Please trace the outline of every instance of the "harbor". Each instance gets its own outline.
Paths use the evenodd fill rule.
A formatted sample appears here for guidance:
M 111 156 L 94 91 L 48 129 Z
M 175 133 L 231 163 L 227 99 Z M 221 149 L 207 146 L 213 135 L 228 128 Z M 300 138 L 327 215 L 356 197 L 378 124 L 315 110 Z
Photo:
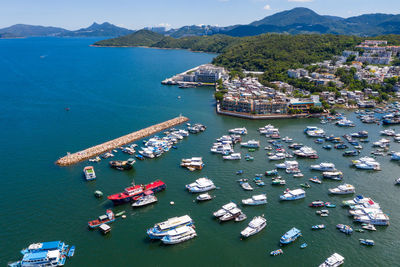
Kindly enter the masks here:
M 97 145 L 75 153 L 69 154 L 57 160 L 56 164 L 60 166 L 69 166 L 77 163 L 91 158 L 99 155 L 106 152 L 122 146 L 136 141 L 164 130 L 178 125 L 188 121 L 190 119 L 180 116 L 173 119 L 157 124 L 123 136 L 107 142 Z

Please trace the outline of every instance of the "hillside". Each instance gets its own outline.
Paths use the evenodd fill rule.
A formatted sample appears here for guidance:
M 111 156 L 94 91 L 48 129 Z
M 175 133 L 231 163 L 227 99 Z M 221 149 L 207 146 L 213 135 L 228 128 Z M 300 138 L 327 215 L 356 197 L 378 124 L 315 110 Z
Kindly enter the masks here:
M 82 28 L 78 30 L 74 31 L 70 31 L 60 35 L 62 36 L 75 37 L 92 37 L 99 36 L 110 37 L 121 36 L 129 34 L 135 32 L 131 30 L 130 30 L 120 27 L 114 25 L 107 22 L 101 23 L 103 24 L 94 23 L 90 26 L 86 28 Z
M 160 41 L 165 37 L 161 34 L 156 33 L 148 30 L 139 30 L 139 31 L 120 37 L 108 39 L 96 42 L 93 46 L 151 46 L 156 43 Z
M 8 27 L 0 29 L 0 34 L 3 36 L 18 37 L 39 36 L 55 36 L 61 34 L 66 33 L 69 31 L 62 28 L 54 27 L 50 27 L 40 26 L 21 24 L 15 24 L 15 25 Z

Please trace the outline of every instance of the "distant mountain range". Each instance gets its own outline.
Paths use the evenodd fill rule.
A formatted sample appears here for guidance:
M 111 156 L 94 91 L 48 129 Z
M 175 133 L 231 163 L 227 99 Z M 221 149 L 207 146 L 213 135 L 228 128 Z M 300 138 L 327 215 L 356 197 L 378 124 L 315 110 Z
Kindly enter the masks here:
M 17 24 L 6 28 L 0 29 L 0 37 L 4 38 L 21 37 L 53 36 L 66 37 L 94 37 L 98 36 L 105 37 L 113 37 L 126 35 L 135 32 L 106 22 L 101 24 L 94 23 L 90 26 L 86 28 L 82 28 L 78 30 L 72 31 L 61 28 L 30 25 L 21 24 Z
M 187 36 L 196 36 L 222 34 L 233 36 L 252 36 L 267 33 L 276 33 L 299 34 L 309 33 L 324 34 L 339 34 L 365 36 L 375 36 L 385 34 L 400 34 L 400 15 L 382 14 L 367 14 L 348 18 L 344 18 L 332 16 L 320 15 L 310 9 L 298 7 L 294 9 L 277 13 L 246 25 L 234 25 L 226 27 L 221 27 L 208 25 L 196 26 L 198 25 L 185 26 L 180 28 L 167 30 L 161 27 L 147 28 L 146 29 L 168 36 L 179 38 Z M 93 23 L 91 26 L 74 31 L 70 31 L 62 28 L 37 26 L 18 24 L 6 28 L 0 29 L 0 37 L 19 37 L 42 36 L 58 36 L 91 37 L 95 36 L 116 37 L 133 33 L 135 31 L 119 27 L 106 22 L 102 24 Z

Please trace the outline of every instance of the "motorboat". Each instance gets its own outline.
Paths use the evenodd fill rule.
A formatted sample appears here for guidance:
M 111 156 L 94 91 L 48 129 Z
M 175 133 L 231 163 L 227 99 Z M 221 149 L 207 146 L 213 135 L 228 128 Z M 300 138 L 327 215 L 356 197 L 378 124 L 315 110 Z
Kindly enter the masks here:
M 346 156 L 357 156 L 361 153 L 357 150 L 349 150 L 347 151 L 346 151 L 341 155 Z
M 308 136 L 313 137 L 324 137 L 325 135 L 325 133 L 323 129 L 313 126 L 307 126 L 305 130 L 304 131 Z
M 192 193 L 207 192 L 207 191 L 215 189 L 216 187 L 213 182 L 213 181 L 207 178 L 203 177 L 198 179 L 193 183 L 189 184 L 185 186 L 188 190 L 188 191 Z
M 144 196 L 142 196 L 135 201 L 131 206 L 134 207 L 139 207 L 144 206 L 157 202 L 158 200 L 157 198 L 152 191 L 146 191 L 145 193 L 144 191 Z
M 241 232 L 241 236 L 242 236 L 246 238 L 252 235 L 254 235 L 258 233 L 263 229 L 266 227 L 267 223 L 265 218 L 261 216 L 256 216 L 251 220 L 246 228 L 242 231 Z
M 245 190 L 247 191 L 251 191 L 255 189 L 252 187 L 251 186 L 248 182 L 240 182 L 241 187 Z
M 242 213 L 237 217 L 235 218 L 235 222 L 240 222 L 246 220 L 247 218 L 246 214 Z
M 203 193 L 205 194 L 201 194 L 196 197 L 196 200 L 200 202 L 200 201 L 204 201 L 211 200 L 212 198 L 212 196 L 207 193 Z
M 355 125 L 352 121 L 345 118 L 342 119 L 337 121 L 336 123 L 338 126 L 345 127 L 354 127 Z
M 284 179 L 276 178 L 274 180 L 273 178 L 271 184 L 274 185 L 286 185 L 286 181 Z
M 223 156 L 223 159 L 228 160 L 240 160 L 241 158 L 241 153 L 231 153 L 233 154 Z
M 293 153 L 297 156 L 299 157 L 303 157 L 315 159 L 318 158 L 317 152 L 313 149 L 309 147 L 305 146 L 304 146 L 299 149 L 294 151 Z
M 336 195 L 343 194 L 351 194 L 355 193 L 355 187 L 352 185 L 348 184 L 345 184 L 341 185 L 337 186 L 339 187 L 329 189 L 329 193 L 332 194 L 338 194 Z
M 259 148 L 260 146 L 260 142 L 253 139 L 254 140 L 250 140 L 246 142 L 242 142 L 240 143 L 242 147 L 255 148 Z
M 391 160 L 400 160 L 400 152 L 393 152 L 391 155 Z
M 129 170 L 133 168 L 133 166 L 135 163 L 136 162 L 135 159 L 131 158 L 127 159 L 129 160 L 123 161 L 119 160 L 115 161 L 110 161 L 109 163 L 111 167 L 116 169 L 119 170 Z
M 83 170 L 85 177 L 85 179 L 89 181 L 92 180 L 96 179 L 96 175 L 94 169 L 94 167 L 92 166 L 86 166 Z
M 325 202 L 320 200 L 316 200 L 318 201 L 314 201 L 308 205 L 310 206 L 308 207 L 323 207 L 325 206 Z
M 342 232 L 348 235 L 352 234 L 353 233 L 353 229 L 348 225 L 338 224 L 336 225 L 337 229 L 338 229 Z
M 168 234 L 169 231 L 179 227 L 186 226 L 190 226 L 194 223 L 192 219 L 191 219 L 189 215 L 183 215 L 185 216 L 171 218 L 166 221 L 159 223 L 155 224 L 152 228 L 148 229 L 147 232 L 148 236 L 152 239 L 160 239 Z
M 363 227 L 362 228 L 366 230 L 372 231 L 376 231 L 376 229 L 374 225 L 372 224 L 365 224 L 361 226 Z
M 302 235 L 300 230 L 296 228 L 292 228 L 282 236 L 280 240 L 280 244 L 285 245 L 293 242 L 299 237 Z
M 255 195 L 250 198 L 246 199 L 243 199 L 242 202 L 245 205 L 259 205 L 266 204 L 267 202 L 267 198 L 266 194 L 262 194 L 258 195 Z
M 197 234 L 193 227 L 189 226 L 183 226 L 172 230 L 168 231 L 166 235 L 161 238 L 161 241 L 165 244 L 169 244 L 167 245 L 173 244 L 177 244 L 191 239 L 197 236 Z
M 336 170 L 335 166 L 336 165 L 332 163 L 322 162 L 322 163 L 316 165 L 312 165 L 309 167 L 313 170 L 322 171 L 334 171 Z
M 373 246 L 375 245 L 374 240 L 366 239 L 359 239 L 360 244 L 368 246 Z
M 330 171 L 326 172 L 323 172 L 323 178 L 335 180 L 342 180 L 343 176 L 343 173 L 340 171 Z
M 286 153 L 277 153 L 273 155 L 268 157 L 270 161 L 271 160 L 282 160 L 286 158 Z
M 319 224 L 321 225 L 315 225 L 310 228 L 313 230 L 317 230 L 324 229 L 327 227 L 323 224 Z
M 221 216 L 218 218 L 221 222 L 228 221 L 234 219 L 239 216 L 242 212 L 239 208 L 235 207 L 237 208 L 234 208 L 230 210 L 225 214 Z
M 247 129 L 244 127 L 240 128 L 234 128 L 229 130 L 228 132 L 231 134 L 246 135 L 247 133 Z
M 311 182 L 320 184 L 323 182 L 316 177 L 312 177 L 314 178 L 310 178 L 309 181 L 311 181 Z
M 270 254 L 272 256 L 277 256 L 283 254 L 283 250 L 282 249 L 278 249 L 278 250 L 271 251 Z
M 191 171 L 197 170 L 201 170 L 204 166 L 204 164 L 202 160 L 202 157 L 191 157 L 193 158 L 183 159 L 182 158 L 181 162 L 180 166 L 188 169 Z
M 382 135 L 389 136 L 394 136 L 396 134 L 394 129 L 387 129 L 380 131 L 381 136 Z
M 222 208 L 212 214 L 216 217 L 220 217 L 224 215 L 230 210 L 235 209 L 233 208 L 237 208 L 237 205 L 235 203 L 231 202 L 228 203 L 222 206 Z
M 302 189 L 297 189 L 293 190 L 286 190 L 283 195 L 280 196 L 280 200 L 295 200 L 305 198 L 306 194 L 304 190 Z
M 323 262 L 319 267 L 337 267 L 343 264 L 345 258 L 339 254 L 337 253 L 335 253 L 332 255 Z
M 298 168 L 299 166 L 298 162 L 296 161 L 285 161 L 284 163 L 276 164 L 275 163 L 276 168 L 283 169 L 291 169 Z

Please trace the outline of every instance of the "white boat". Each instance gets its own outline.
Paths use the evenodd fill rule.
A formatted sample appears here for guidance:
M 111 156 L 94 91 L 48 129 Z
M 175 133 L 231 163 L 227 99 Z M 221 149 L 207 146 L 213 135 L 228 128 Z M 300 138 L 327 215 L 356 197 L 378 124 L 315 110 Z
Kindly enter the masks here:
M 211 195 L 207 194 L 209 193 L 203 193 L 205 194 L 201 194 L 196 197 L 197 201 L 205 201 L 210 200 L 212 199 Z
M 156 224 L 151 228 L 147 230 L 147 233 L 151 239 L 160 239 L 164 236 L 168 234 L 168 231 L 172 230 L 179 227 L 186 226 L 190 226 L 194 223 L 190 216 L 186 215 L 183 215 L 185 216 L 171 218 L 166 221 L 159 223 Z
M 381 136 L 382 135 L 391 136 L 395 136 L 395 134 L 396 134 L 394 129 L 387 129 L 380 131 Z
M 188 190 L 189 192 L 194 193 L 205 192 L 216 188 L 216 187 L 212 181 L 212 180 L 209 179 L 204 177 L 198 179 L 193 183 L 189 184 L 185 186 Z
M 323 172 L 323 177 L 328 179 L 337 180 L 342 180 L 343 176 L 343 173 L 340 171 L 326 171 L 328 172 Z
M 325 135 L 325 133 L 323 129 L 313 126 L 307 126 L 305 130 L 304 131 L 308 136 L 313 137 L 324 137 Z
M 285 161 L 284 163 L 276 164 L 275 163 L 276 168 L 287 169 L 294 169 L 299 167 L 299 165 L 297 161 Z
M 138 151 L 138 153 L 145 157 L 150 158 L 154 158 L 155 156 L 151 150 L 146 148 L 143 148 L 143 150 Z
M 305 198 L 306 194 L 304 190 L 302 189 L 297 189 L 293 190 L 286 190 L 283 195 L 280 196 L 280 200 L 295 200 Z
M 400 160 L 400 152 L 393 152 L 391 156 L 391 159 L 394 160 Z
M 251 186 L 248 182 L 241 182 L 240 184 L 243 189 L 247 191 L 251 191 L 255 189 L 252 187 Z
M 148 193 L 150 194 L 145 194 L 145 195 L 137 199 L 132 205 L 132 207 L 139 207 L 147 205 L 154 203 L 158 201 L 156 197 L 156 195 L 155 197 L 152 191 Z
M 390 145 L 390 140 L 388 139 L 383 138 L 375 142 L 373 142 L 373 146 L 375 147 L 379 147 L 384 148 Z
M 231 202 L 230 203 L 223 205 L 222 208 L 212 214 L 216 217 L 220 217 L 224 215 L 230 210 L 235 209 L 233 208 L 237 208 L 237 205 L 235 203 Z
M 177 244 L 191 239 L 197 236 L 196 232 L 192 227 L 188 226 L 184 226 L 168 231 L 167 235 L 166 235 L 160 240 L 165 244 Z
M 370 224 L 364 224 L 366 225 L 362 225 L 362 228 L 366 230 L 372 231 L 376 231 L 376 229 L 374 225 Z
M 220 144 L 215 145 L 209 150 L 213 153 L 221 154 L 226 155 L 233 153 L 234 151 L 231 145 L 229 144 L 224 144 L 220 143 Z
M 400 178 L 398 178 L 395 180 L 395 184 L 398 185 L 400 184 Z
M 260 142 L 255 140 L 250 140 L 246 142 L 242 142 L 240 143 L 242 147 L 255 148 L 259 148 L 260 146 Z
M 293 139 L 287 136 L 283 138 L 282 137 L 282 141 L 286 142 L 287 143 L 292 143 L 293 141 Z
M 271 160 L 281 160 L 286 158 L 286 153 L 275 153 L 277 154 L 267 157 Z
M 323 262 L 319 267 L 337 267 L 343 264 L 345 258 L 339 254 L 337 253 L 335 253 L 332 255 Z
M 94 169 L 94 167 L 92 166 L 86 166 L 83 170 L 86 180 L 88 180 L 88 181 L 96 179 L 96 175 Z
M 372 212 L 365 215 L 358 216 L 354 216 L 354 221 L 357 222 L 375 225 L 387 226 L 390 224 L 389 220 L 390 220 L 388 215 L 386 214 L 385 214 L 379 210 L 375 211 L 377 212 Z
M 344 118 L 340 120 L 335 123 L 339 126 L 346 127 L 354 127 L 355 125 L 353 121 L 352 123 L 352 121 L 345 118 Z
M 366 162 L 364 163 L 360 163 L 355 165 L 355 167 L 359 169 L 372 170 L 378 170 L 382 169 L 380 167 L 380 163 L 376 162 Z
M 230 210 L 227 213 L 222 216 L 221 215 L 218 219 L 221 221 L 228 221 L 236 218 L 242 214 L 242 211 L 238 208 L 234 208 Z
M 243 199 L 242 202 L 245 205 L 259 205 L 266 204 L 267 202 L 267 198 L 266 194 L 262 194 L 258 195 L 255 195 L 250 198 L 246 199 Z
M 240 160 L 241 158 L 241 153 L 232 153 L 232 154 L 224 156 L 223 155 L 223 159 L 230 160 Z
M 342 185 L 337 186 L 339 187 L 329 189 L 329 193 L 334 194 L 351 194 L 355 193 L 355 187 L 352 185 L 348 184 L 344 184 Z
M 335 166 L 336 165 L 332 163 L 322 162 L 322 163 L 316 165 L 312 165 L 309 167 L 313 170 L 322 171 L 334 171 L 336 170 Z
M 310 147 L 304 146 L 299 149 L 294 151 L 293 153 L 297 156 L 301 157 L 316 158 L 318 157 L 317 154 L 316 150 L 315 150 Z
M 265 218 L 261 216 L 256 216 L 251 220 L 246 228 L 242 231 L 241 232 L 241 236 L 246 237 L 259 233 L 260 231 L 266 227 L 267 223 Z
M 230 128 L 229 133 L 233 134 L 246 135 L 247 133 L 247 129 L 244 127 L 240 128 L 237 128 L 231 129 Z

